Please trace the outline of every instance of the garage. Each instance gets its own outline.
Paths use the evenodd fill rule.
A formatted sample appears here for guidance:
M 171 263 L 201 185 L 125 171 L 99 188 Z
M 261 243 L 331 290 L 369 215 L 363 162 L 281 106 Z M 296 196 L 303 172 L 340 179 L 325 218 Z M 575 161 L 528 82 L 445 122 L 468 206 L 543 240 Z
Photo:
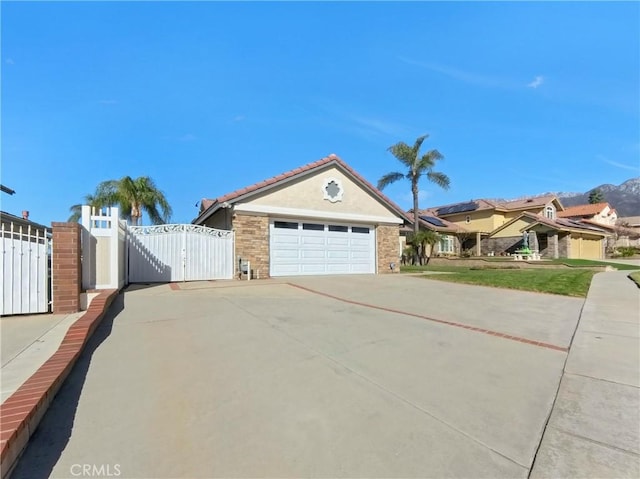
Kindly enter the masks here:
M 320 222 L 311 220 L 295 221 L 282 219 L 270 221 L 270 276 L 307 275 L 340 274 L 371 274 L 375 272 L 375 228 L 371 225 L 351 225 L 329 222 Z
M 405 212 L 336 155 L 332 154 L 322 159 L 214 198 L 203 198 L 200 204 L 200 214 L 192 222 L 197 225 L 234 232 L 234 256 L 236 265 L 250 263 L 250 275 L 254 278 L 277 276 L 356 274 L 386 274 L 399 272 L 399 228 L 411 223 Z M 234 277 L 243 277 L 247 273 L 236 266 Z

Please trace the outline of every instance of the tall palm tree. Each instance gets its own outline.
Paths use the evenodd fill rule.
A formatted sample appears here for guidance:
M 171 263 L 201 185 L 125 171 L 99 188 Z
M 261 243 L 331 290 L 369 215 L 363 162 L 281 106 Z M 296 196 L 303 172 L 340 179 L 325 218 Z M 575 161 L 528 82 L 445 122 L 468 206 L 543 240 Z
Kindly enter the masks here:
M 158 189 L 151 178 L 145 176 L 132 179 L 129 175 L 117 180 L 108 180 L 99 184 L 96 191 L 95 199 L 99 206 L 119 205 L 122 217 L 134 225 L 140 225 L 142 221 L 142 211 L 146 212 L 153 224 L 160 224 L 169 222 L 172 213 L 172 209 L 162 191 Z
M 434 170 L 437 161 L 445 158 L 438 150 L 433 149 L 421 156 L 420 151 L 423 142 L 430 136 L 426 134 L 417 138 L 412 148 L 404 142 L 399 142 L 393 145 L 388 149 L 393 155 L 397 159 L 408 169 L 406 173 L 398 172 L 393 172 L 385 174 L 378 182 L 378 189 L 382 190 L 390 184 L 405 178 L 410 181 L 413 198 L 413 212 L 414 216 L 413 227 L 413 236 L 418 238 L 419 228 L 419 206 L 418 202 L 419 188 L 419 181 L 424 176 L 431 182 L 439 186 L 444 189 L 448 189 L 450 185 L 450 178 L 445 174 Z M 416 251 L 415 255 L 417 256 L 417 246 L 415 246 Z M 417 258 L 414 255 L 414 262 Z

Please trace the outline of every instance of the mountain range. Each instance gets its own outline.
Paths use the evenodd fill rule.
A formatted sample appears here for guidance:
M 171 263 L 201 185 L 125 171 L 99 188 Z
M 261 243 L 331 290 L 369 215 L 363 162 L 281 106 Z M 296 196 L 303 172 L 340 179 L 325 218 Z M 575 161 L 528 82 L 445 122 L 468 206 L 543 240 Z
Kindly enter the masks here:
M 588 203 L 589 193 L 598 188 L 602 193 L 605 202 L 608 202 L 612 207 L 616 209 L 618 217 L 640 216 L 640 177 L 636 177 L 628 180 L 619 185 L 605 184 L 594 187 L 583 193 L 553 192 L 560 200 L 565 207 Z

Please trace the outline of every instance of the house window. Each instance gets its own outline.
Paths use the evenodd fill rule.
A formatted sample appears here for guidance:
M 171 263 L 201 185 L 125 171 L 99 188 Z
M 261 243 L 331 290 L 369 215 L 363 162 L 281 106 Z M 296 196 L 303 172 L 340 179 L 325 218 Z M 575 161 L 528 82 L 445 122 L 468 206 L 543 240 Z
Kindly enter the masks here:
M 347 226 L 337 225 L 330 225 L 329 224 L 328 229 L 330 232 L 348 232 L 348 228 Z
M 323 224 L 303 223 L 303 230 L 323 231 L 324 230 L 324 226 Z
M 298 223 L 296 222 L 274 221 L 274 228 L 283 229 L 298 229 Z
M 545 217 L 551 219 L 555 219 L 555 208 L 551 205 L 550 205 L 545 208 Z
M 440 253 L 451 254 L 455 252 L 454 249 L 454 239 L 452 236 L 448 235 L 443 235 L 440 240 L 439 249 Z
M 359 227 L 353 226 L 352 229 L 352 233 L 369 234 L 370 231 L 369 228 L 365 227 Z
M 470 215 L 467 215 L 465 218 L 465 223 L 469 224 L 471 222 L 471 218 Z

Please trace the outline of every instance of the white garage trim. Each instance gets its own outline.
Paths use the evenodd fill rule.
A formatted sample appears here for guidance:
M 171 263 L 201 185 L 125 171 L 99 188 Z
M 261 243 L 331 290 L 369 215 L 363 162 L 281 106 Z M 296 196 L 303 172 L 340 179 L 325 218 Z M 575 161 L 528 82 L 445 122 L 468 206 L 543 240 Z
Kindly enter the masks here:
M 312 219 L 283 219 L 269 219 L 269 252 L 270 276 L 322 275 L 327 274 L 374 274 L 376 267 L 376 228 L 369 224 L 346 224 L 329 220 L 319 221 Z
M 395 216 L 378 216 L 333 212 L 312 210 L 249 204 L 239 204 L 234 204 L 234 210 L 238 212 L 249 213 L 258 213 L 277 216 L 285 216 L 297 218 L 309 218 L 327 221 L 333 220 L 338 221 L 377 224 L 402 224 L 403 220 Z

